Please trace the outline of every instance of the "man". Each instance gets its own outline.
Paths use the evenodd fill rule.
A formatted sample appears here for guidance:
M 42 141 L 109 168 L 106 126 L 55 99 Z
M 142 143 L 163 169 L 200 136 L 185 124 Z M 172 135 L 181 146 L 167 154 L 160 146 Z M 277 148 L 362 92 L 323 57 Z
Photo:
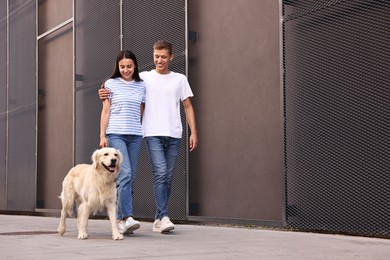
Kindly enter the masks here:
M 156 205 L 156 211 L 155 220 L 153 224 L 153 231 L 164 233 L 169 232 L 174 229 L 174 225 L 169 219 L 167 207 L 171 191 L 173 174 L 179 152 L 180 142 L 182 135 L 182 128 L 180 112 L 180 101 L 182 101 L 184 108 L 187 121 L 190 128 L 189 147 L 191 152 L 197 148 L 198 141 L 194 110 L 190 100 L 193 94 L 185 75 L 171 71 L 170 72 L 169 65 L 173 58 L 172 48 L 172 44 L 163 40 L 158 40 L 153 47 L 153 53 L 155 69 L 150 71 L 139 73 L 145 83 L 146 93 L 146 100 L 142 122 L 143 136 L 146 140 L 147 145 L 152 168 L 154 187 L 154 193 Z M 103 99 L 107 97 L 108 92 L 102 89 L 98 91 L 100 98 Z

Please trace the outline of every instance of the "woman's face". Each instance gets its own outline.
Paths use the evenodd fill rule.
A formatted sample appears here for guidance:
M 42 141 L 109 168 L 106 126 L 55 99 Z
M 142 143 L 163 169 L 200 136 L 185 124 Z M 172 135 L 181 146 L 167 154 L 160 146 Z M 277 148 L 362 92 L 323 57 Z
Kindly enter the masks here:
M 135 67 L 133 60 L 128 58 L 124 58 L 118 62 L 120 74 L 121 74 L 121 78 L 125 80 L 130 81 L 133 79 L 133 75 Z

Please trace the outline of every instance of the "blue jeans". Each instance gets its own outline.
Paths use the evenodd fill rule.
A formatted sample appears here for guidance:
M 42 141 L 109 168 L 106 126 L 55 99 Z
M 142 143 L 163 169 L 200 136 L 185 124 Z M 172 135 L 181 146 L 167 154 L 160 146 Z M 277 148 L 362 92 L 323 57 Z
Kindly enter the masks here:
M 176 138 L 161 136 L 154 136 L 152 137 L 146 137 L 146 141 L 148 149 L 151 162 L 153 176 L 154 186 L 154 193 L 156 205 L 156 212 L 155 219 L 160 219 L 168 215 L 168 210 L 167 206 L 171 191 L 172 181 L 173 174 L 179 152 L 180 144 L 180 139 Z
M 117 180 L 117 219 L 120 220 L 133 215 L 132 202 L 133 188 L 133 184 L 135 180 L 136 174 L 137 165 L 140 153 L 142 141 L 142 135 L 128 135 L 112 134 L 108 134 L 107 137 L 109 146 L 121 151 L 120 152 L 123 154 L 123 159 L 119 174 Z

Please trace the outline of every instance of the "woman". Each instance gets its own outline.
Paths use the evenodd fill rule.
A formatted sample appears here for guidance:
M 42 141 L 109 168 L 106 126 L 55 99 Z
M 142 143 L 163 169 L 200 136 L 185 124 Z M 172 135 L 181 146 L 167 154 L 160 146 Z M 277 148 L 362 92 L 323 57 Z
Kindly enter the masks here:
M 118 230 L 123 234 L 129 234 L 140 227 L 140 222 L 133 219 L 132 201 L 133 185 L 136 175 L 136 170 L 140 152 L 142 139 L 141 114 L 143 110 L 145 99 L 145 83 L 140 79 L 136 56 L 130 51 L 119 51 L 112 76 L 104 84 L 104 88 L 110 91 L 110 95 L 108 99 L 103 100 L 103 106 L 101 115 L 100 132 L 100 147 L 105 147 L 109 146 L 117 149 L 121 151 L 123 155 L 123 160 L 120 172 L 117 181 L 118 194 L 117 205 Z

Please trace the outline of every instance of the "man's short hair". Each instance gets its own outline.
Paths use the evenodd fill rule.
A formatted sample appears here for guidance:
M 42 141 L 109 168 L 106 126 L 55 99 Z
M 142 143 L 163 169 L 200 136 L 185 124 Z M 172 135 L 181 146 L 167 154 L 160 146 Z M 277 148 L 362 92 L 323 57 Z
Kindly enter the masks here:
M 154 49 L 159 50 L 165 49 L 168 50 L 169 54 L 172 55 L 172 44 L 170 42 L 163 40 L 158 40 L 153 46 Z

